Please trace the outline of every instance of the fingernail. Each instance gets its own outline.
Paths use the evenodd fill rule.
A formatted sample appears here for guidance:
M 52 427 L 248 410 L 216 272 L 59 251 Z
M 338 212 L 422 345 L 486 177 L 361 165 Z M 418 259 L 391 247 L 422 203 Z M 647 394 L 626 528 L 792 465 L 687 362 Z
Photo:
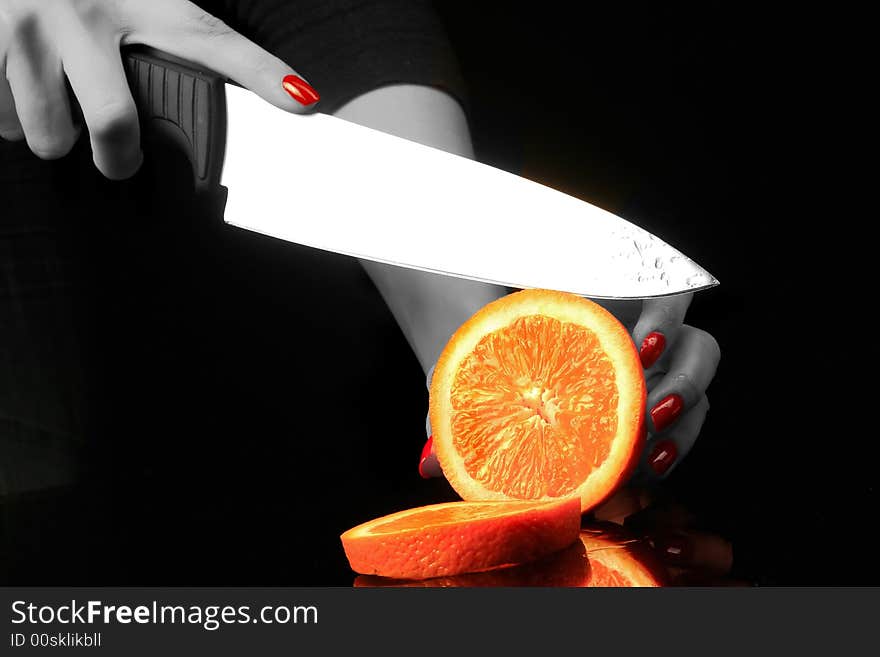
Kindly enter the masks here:
M 676 420 L 683 408 L 683 400 L 681 396 L 677 394 L 670 394 L 654 406 L 650 412 L 651 418 L 656 432 L 661 432 Z
M 300 77 L 293 75 L 288 75 L 283 80 L 282 85 L 289 95 L 302 105 L 311 105 L 318 101 L 320 97 L 316 90 Z
M 430 456 L 433 442 L 433 436 L 430 436 L 423 447 L 420 458 L 419 467 L 419 473 L 421 477 L 427 479 L 431 477 L 430 473 L 428 473 L 425 467 L 427 459 Z
M 661 476 L 667 472 L 674 462 L 677 457 L 677 449 L 674 443 L 668 440 L 664 440 L 658 442 L 652 449 L 648 457 L 648 463 L 657 475 Z
M 686 538 L 678 536 L 665 536 L 655 539 L 655 548 L 663 559 L 671 564 L 682 565 L 689 565 L 693 560 L 691 543 Z
M 643 368 L 648 369 L 655 363 L 662 353 L 666 344 L 665 336 L 659 332 L 652 332 L 645 337 L 640 348 L 640 357 Z

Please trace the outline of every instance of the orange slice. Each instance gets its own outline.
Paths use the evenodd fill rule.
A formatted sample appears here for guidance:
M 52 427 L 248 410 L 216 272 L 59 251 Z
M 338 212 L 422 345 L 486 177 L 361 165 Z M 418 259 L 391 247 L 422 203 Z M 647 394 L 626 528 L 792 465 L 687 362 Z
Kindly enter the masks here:
M 585 529 L 581 531 L 580 539 L 569 547 L 528 563 L 478 572 L 425 579 L 397 579 L 360 574 L 354 581 L 354 587 L 407 587 L 411 588 L 454 587 L 611 587 L 620 588 L 643 587 L 662 587 L 669 578 L 665 567 L 642 540 L 627 537 L 614 531 Z
M 447 588 L 460 587 L 476 588 L 495 587 L 581 587 L 589 578 L 589 566 L 584 545 L 581 541 L 575 541 L 572 545 L 540 559 L 523 564 L 497 568 L 486 571 L 465 573 L 457 575 L 416 580 L 404 580 L 368 575 L 358 575 L 354 581 L 354 588 L 371 587 Z
M 580 537 L 586 551 L 590 566 L 589 576 L 582 585 L 586 587 L 664 587 L 665 571 L 662 565 L 650 552 L 646 545 L 635 539 L 626 539 L 606 533 L 591 531 L 582 531 Z
M 562 549 L 577 541 L 580 529 L 580 502 L 575 497 L 547 502 L 450 502 L 419 507 L 394 513 L 354 527 L 341 535 L 342 544 L 351 567 L 357 573 L 402 579 L 421 579 L 454 575 L 532 561 Z
M 625 327 L 610 313 L 596 303 L 576 295 L 544 290 L 523 290 L 485 305 L 452 336 L 436 364 L 430 389 L 430 414 L 436 454 L 446 478 L 464 500 L 550 500 L 574 495 L 580 498 L 583 512 L 593 508 L 613 493 L 635 468 L 644 440 L 645 380 L 638 353 Z

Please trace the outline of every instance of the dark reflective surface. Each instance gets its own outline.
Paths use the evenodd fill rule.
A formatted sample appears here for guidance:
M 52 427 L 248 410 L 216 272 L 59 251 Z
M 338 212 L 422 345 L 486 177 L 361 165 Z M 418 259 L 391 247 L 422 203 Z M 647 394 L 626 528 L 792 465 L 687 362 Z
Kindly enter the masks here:
M 578 540 L 570 547 L 536 561 L 480 572 L 417 580 L 400 580 L 372 575 L 359 575 L 354 578 L 354 587 L 609 587 L 750 586 L 758 583 L 738 578 L 734 572 L 735 545 L 715 532 L 694 528 L 696 519 L 692 513 L 678 503 L 655 491 L 625 489 L 593 513 L 585 515 Z
M 354 579 L 354 587 L 612 587 L 655 587 L 669 585 L 672 580 L 668 570 L 652 551 L 649 542 L 595 526 L 587 526 L 578 540 L 568 548 L 537 561 L 483 572 L 418 580 L 399 580 L 361 574 Z
M 89 397 L 88 413 L 74 419 L 88 443 L 70 446 L 64 471 L 50 484 L 4 496 L 0 509 L 0 580 L 16 584 L 152 584 L 351 585 L 353 578 L 337 538 L 342 531 L 368 519 L 415 505 L 458 499 L 443 481 L 423 482 L 416 472 L 427 400 L 422 373 L 373 286 L 350 262 L 240 233 L 213 232 L 196 208 L 180 204 L 189 165 L 167 157 L 144 173 L 161 178 L 111 186 L 94 178 L 87 143 L 69 159 L 45 163 L 0 149 L 0 172 L 9 192 L 0 209 L 1 228 L 11 233 L 21 268 L 52 284 L 56 276 L 30 254 L 14 223 L 36 216 L 59 217 L 60 266 L 71 267 L 70 250 L 88 254 L 87 262 L 66 272 L 87 295 L 73 296 L 72 308 L 44 320 L 53 327 L 29 386 L 42 391 L 44 381 Z M 765 13 L 754 14 L 570 3 L 460 3 L 437 1 L 470 88 L 469 117 L 479 159 L 545 182 L 634 220 L 691 256 L 720 279 L 721 286 L 696 296 L 688 321 L 712 332 L 722 347 L 721 367 L 708 392 L 712 407 L 700 441 L 663 487 L 687 513 L 669 510 L 617 520 L 640 539 L 654 531 L 667 561 L 688 553 L 686 538 L 704 538 L 689 550 L 701 564 L 713 563 L 727 541 L 733 552 L 709 577 L 767 585 L 859 585 L 880 583 L 874 523 L 880 503 L 879 446 L 868 423 L 872 404 L 853 402 L 866 373 L 850 378 L 846 366 L 871 367 L 870 336 L 863 323 L 808 264 L 818 259 L 830 273 L 852 271 L 822 243 L 850 216 L 807 217 L 794 203 L 814 196 L 802 179 L 788 191 L 782 187 L 798 148 L 812 148 L 818 127 L 805 111 L 835 97 L 814 91 L 813 71 L 785 41 L 793 15 L 778 29 Z M 61 357 L 74 339 L 90 354 L 81 380 L 67 380 Z M 788 86 L 794 77 L 809 74 L 805 102 L 788 106 Z M 37 398 L 44 413 L 58 406 L 52 397 L 11 387 L 11 398 Z M 0 332 L 19 321 L 0 290 Z M 20 363 L 34 346 L 5 342 L 10 362 Z M 816 560 L 829 544 L 845 546 L 845 555 L 828 564 Z M 31 461 L 18 457 L 3 464 L 20 472 Z M 700 577 L 678 564 L 672 578 Z M 299 404 L 305 390 L 319 403 Z

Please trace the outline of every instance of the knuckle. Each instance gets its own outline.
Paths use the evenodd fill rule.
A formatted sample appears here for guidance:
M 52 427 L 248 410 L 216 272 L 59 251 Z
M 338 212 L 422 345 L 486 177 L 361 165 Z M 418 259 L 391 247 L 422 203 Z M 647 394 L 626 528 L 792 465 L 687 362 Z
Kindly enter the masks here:
M 120 6 L 120 0 L 67 0 L 68 7 L 73 10 L 80 21 L 87 25 L 103 24 L 107 20 L 108 16 L 121 13 Z
M 24 133 L 21 126 L 17 120 L 4 117 L 0 117 L 0 139 L 12 142 L 24 140 Z
M 720 358 L 720 346 L 716 338 L 708 332 L 699 328 L 691 327 L 691 331 L 693 332 L 694 338 L 700 345 L 704 353 L 715 359 Z
M 668 322 L 681 323 L 691 303 L 692 298 L 692 294 L 687 293 L 649 300 L 645 303 L 645 309 L 659 318 Z
M 648 390 L 652 390 L 662 381 L 666 374 L 658 370 L 656 370 L 647 375 L 646 380 L 646 385 Z
M 33 35 L 41 29 L 50 29 L 51 24 L 68 23 L 72 20 L 88 26 L 100 24 L 106 21 L 108 10 L 116 5 L 119 0 L 46 0 L 39 2 L 24 0 L 4 0 L 0 5 L 0 25 L 5 25 L 11 42 L 25 43 L 33 39 Z
M 23 131 L 19 128 L 15 128 L 11 129 L 7 128 L 0 128 L 0 139 L 9 142 L 18 142 L 24 140 L 24 135 Z
M 711 409 L 711 405 L 707 395 L 704 394 L 700 402 L 701 405 L 704 411 L 704 413 L 708 413 Z
M 116 44 L 129 29 L 129 24 L 130 11 L 126 11 L 121 0 L 64 0 L 67 13 L 66 22 L 78 24 L 92 38 L 99 42 L 104 42 L 107 38 L 116 39 Z
M 692 406 L 704 395 L 703 391 L 699 389 L 687 373 L 677 373 L 672 378 L 671 382 L 674 388 L 679 391 L 685 401 L 685 406 Z
M 137 113 L 133 103 L 123 102 L 110 102 L 94 110 L 88 120 L 89 129 L 93 138 L 102 142 L 113 143 L 123 142 L 135 135 L 138 125 Z
M 695 417 L 700 418 L 700 424 L 704 420 L 709 408 L 709 403 L 708 398 L 704 392 L 702 392 L 691 410 Z
M 652 322 L 656 327 L 662 331 L 667 332 L 672 328 L 681 323 L 683 315 L 679 306 L 672 303 L 662 302 L 651 305 L 649 310 Z
M 721 352 L 720 346 L 716 338 L 706 330 L 689 325 L 683 323 L 679 340 L 688 349 L 694 350 L 703 357 L 717 362 L 720 358 Z
M 69 153 L 76 141 L 77 133 L 71 127 L 66 125 L 63 118 L 56 110 L 48 98 L 44 96 L 35 96 L 27 107 L 26 113 L 21 114 L 21 128 L 30 150 L 41 159 L 48 160 L 58 159 Z M 14 130 L 14 125 L 8 127 Z
M 47 94 L 43 93 L 32 93 L 24 102 L 24 109 L 20 110 L 20 119 L 29 126 L 36 126 L 35 131 L 45 130 L 50 131 L 49 127 L 52 123 L 52 119 L 56 110 Z
M 73 146 L 74 140 L 67 135 L 49 134 L 34 136 L 28 136 L 27 140 L 28 146 L 33 153 L 42 160 L 54 160 L 63 157 L 69 153 Z
M 100 20 L 106 10 L 107 2 L 101 2 L 97 0 L 74 0 L 72 7 L 75 11 L 81 22 L 88 24 L 94 24 Z
M 235 31 L 220 19 L 213 15 L 205 11 L 195 9 L 192 18 L 192 22 L 197 32 L 206 36 L 216 38 L 221 38 L 231 34 Z

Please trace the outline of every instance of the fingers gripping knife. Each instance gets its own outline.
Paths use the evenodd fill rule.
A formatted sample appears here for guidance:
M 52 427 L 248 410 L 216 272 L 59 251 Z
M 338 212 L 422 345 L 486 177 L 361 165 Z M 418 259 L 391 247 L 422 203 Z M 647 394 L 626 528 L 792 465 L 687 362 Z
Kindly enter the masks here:
M 229 224 L 307 246 L 394 265 L 521 288 L 555 289 L 598 298 L 649 298 L 696 291 L 717 285 L 717 280 L 688 257 L 636 225 L 574 197 L 490 166 L 322 114 L 296 115 L 280 109 L 212 72 L 151 49 L 126 51 L 126 71 L 144 129 L 153 130 L 182 146 L 190 156 L 197 192 L 209 198 Z M 301 190 L 294 205 L 288 200 L 291 188 Z
M 222 214 L 226 199 L 227 189 L 220 184 L 226 141 L 227 117 L 224 79 L 216 73 L 155 50 L 140 47 L 126 50 L 125 67 L 130 89 L 136 104 L 140 121 L 147 131 L 174 144 L 188 156 L 193 168 L 195 191 Z

